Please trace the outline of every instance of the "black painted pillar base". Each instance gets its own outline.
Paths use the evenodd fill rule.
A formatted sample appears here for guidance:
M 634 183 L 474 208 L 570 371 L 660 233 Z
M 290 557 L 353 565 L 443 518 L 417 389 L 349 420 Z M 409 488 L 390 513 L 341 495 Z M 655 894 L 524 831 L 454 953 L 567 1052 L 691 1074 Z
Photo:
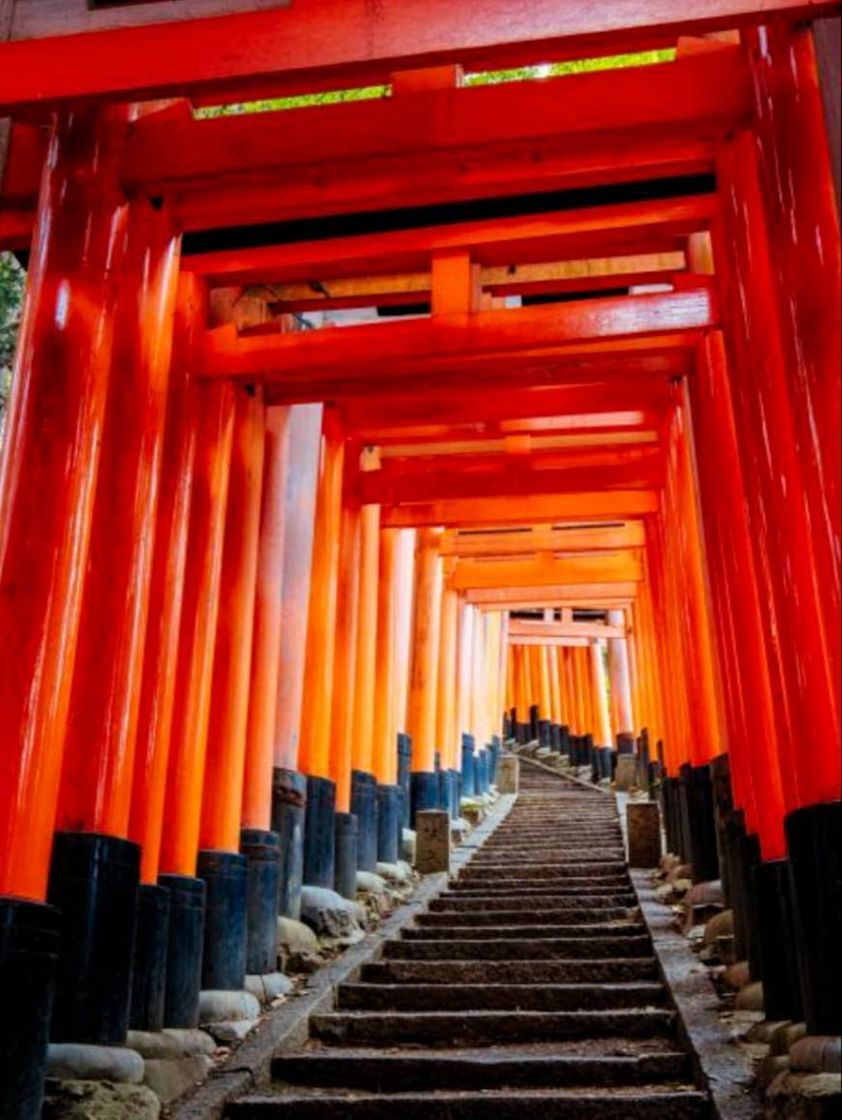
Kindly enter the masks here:
M 726 907 L 730 908 L 732 891 L 730 882 L 731 862 L 727 849 L 726 821 L 733 810 L 733 801 L 730 772 L 730 761 L 728 753 L 724 753 L 713 758 L 710 763 L 710 768 L 714 810 L 715 829 L 723 898 Z
M 474 752 L 474 737 L 467 733 L 462 733 L 461 769 L 462 779 L 462 795 L 466 797 L 473 797 L 477 794 L 476 777 L 476 762 Z
M 490 769 L 489 779 L 491 784 L 496 785 L 498 779 L 500 758 L 502 751 L 502 743 L 500 737 L 496 735 L 492 737 L 489 749 Z
M 378 862 L 394 864 L 400 857 L 400 839 L 403 826 L 401 818 L 401 789 L 396 785 L 378 785 L 377 791 L 378 799 L 378 847 L 377 854 Z
M 624 731 L 617 734 L 617 749 L 619 754 L 636 754 L 636 741 L 633 733 Z
M 133 1030 L 158 1031 L 164 1027 L 167 946 L 169 934 L 170 906 L 170 891 L 161 885 L 142 884 L 139 888 L 137 920 L 132 977 L 129 1024 Z
M 357 817 L 358 827 L 357 849 L 358 869 L 369 872 L 376 871 L 377 855 L 377 783 L 373 774 L 356 770 L 352 772 L 351 801 L 351 812 Z
M 63 831 L 55 833 L 47 900 L 61 912 L 61 945 L 51 1031 L 51 1040 L 110 1045 L 124 1045 L 129 1023 L 129 1004 L 139 881 L 140 847 L 125 839 L 99 834 Z
M 0 1018 L 0 1116 L 16 1120 L 40 1120 L 42 1104 L 45 1066 L 60 944 L 60 915 L 49 905 L 7 897 L 0 897 L 0 989 L 5 1011 Z
M 400 806 L 401 814 L 400 820 L 402 827 L 409 828 L 411 812 L 411 781 L 410 777 L 412 765 L 412 741 L 410 736 L 403 732 L 397 734 L 398 772 L 397 784 L 401 792 Z
M 439 786 L 437 773 L 432 772 L 411 772 L 411 822 L 410 827 L 415 828 L 416 815 L 419 811 L 435 809 L 439 808 Z
M 547 747 L 551 747 L 551 742 L 550 721 L 546 719 L 539 719 L 538 724 L 538 738 L 541 745 Z
M 451 797 L 450 786 L 451 784 L 450 771 L 444 770 L 437 766 L 436 774 L 437 784 L 437 794 L 438 796 L 437 805 L 438 810 L 450 811 Z
M 796 928 L 790 878 L 790 869 L 787 859 L 761 862 L 754 869 L 754 888 L 756 893 L 758 921 L 757 932 L 763 987 L 765 1017 L 771 1021 L 801 1021 L 803 1013 Z
M 668 852 L 681 856 L 681 833 L 680 826 L 679 781 L 676 777 L 663 777 L 661 784 L 662 817 L 664 822 Z
M 529 725 L 526 723 L 519 723 L 521 722 L 515 724 L 515 738 L 518 745 L 526 745 L 529 740 Z
M 801 950 L 803 1007 L 809 1034 L 837 1036 L 842 1032 L 842 1003 L 839 998 L 842 967 L 839 948 L 842 941 L 842 863 L 839 856 L 842 839 L 842 801 L 831 801 L 799 809 L 789 814 L 785 822 L 797 929 Z
M 697 883 L 713 881 L 719 878 L 719 866 L 712 783 L 709 764 L 687 768 L 685 773 L 687 780 L 687 799 L 690 851 L 690 860 L 693 870 L 693 880 Z
M 461 774 L 458 770 L 452 769 L 448 771 L 450 779 L 449 786 L 450 799 L 449 808 L 451 819 L 455 820 L 460 818 L 461 814 Z
M 539 709 L 538 705 L 531 705 L 529 708 L 529 733 L 530 741 L 537 741 L 539 738 Z
M 170 910 L 166 964 L 164 1026 L 172 1028 L 195 1028 L 198 1024 L 205 918 L 206 885 L 202 879 L 174 874 L 161 874 L 158 883 L 170 891 Z
M 358 864 L 358 819 L 353 813 L 336 812 L 335 817 L 335 868 L 334 889 L 343 897 L 352 900 L 356 899 L 356 876 Z
M 559 733 L 560 751 L 563 755 L 570 756 L 570 735 L 569 726 L 562 723 L 559 727 Z
M 550 745 L 553 750 L 557 752 L 561 750 L 561 726 L 555 723 L 551 723 L 550 728 Z
M 505 739 L 513 738 L 514 724 L 513 716 L 506 712 L 503 717 L 502 726 L 502 734 Z
M 246 971 L 246 957 L 248 874 L 246 857 L 238 853 L 211 849 L 198 852 L 197 875 L 206 883 L 206 909 L 201 981 L 203 990 L 238 990 L 244 987 Z
M 282 768 L 277 768 L 273 771 L 272 830 L 279 835 L 280 862 L 280 873 L 278 914 L 299 921 L 301 914 L 301 889 L 303 881 L 304 847 L 304 831 L 307 797 L 307 779 L 303 774 Z
M 313 776 L 307 776 L 307 803 L 305 812 L 303 878 L 303 884 L 333 889 L 335 876 L 335 783 L 330 779 Z
M 755 870 L 761 862 L 761 851 L 758 834 L 744 832 L 740 838 L 740 874 L 742 881 L 742 903 L 746 941 L 746 956 L 749 966 L 749 972 L 752 980 L 762 980 L 762 964 L 759 938 L 760 916 L 755 878 Z
M 277 921 L 280 883 L 280 850 L 278 833 L 257 829 L 242 829 L 240 835 L 240 850 L 247 863 L 246 938 L 246 974 L 261 975 L 276 972 L 278 967 L 278 925 Z

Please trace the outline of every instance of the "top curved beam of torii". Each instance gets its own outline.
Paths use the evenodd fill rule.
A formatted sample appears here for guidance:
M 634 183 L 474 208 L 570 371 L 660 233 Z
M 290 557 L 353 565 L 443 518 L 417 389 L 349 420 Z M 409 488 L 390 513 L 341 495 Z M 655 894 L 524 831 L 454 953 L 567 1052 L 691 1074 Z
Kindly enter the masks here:
M 365 0 L 296 0 L 291 4 L 242 3 L 226 15 L 162 23 L 161 4 L 127 5 L 120 19 L 112 9 L 91 14 L 84 0 L 61 0 L 35 5 L 27 0 L 1 0 L 0 21 L 10 42 L 0 44 L 0 115 L 28 107 L 97 98 L 144 99 L 185 94 L 250 96 L 388 81 L 393 71 L 456 62 L 479 68 L 537 62 L 536 50 L 559 57 L 673 43 L 678 35 L 717 30 L 777 18 L 813 18 L 838 11 L 838 3 L 820 0 L 703 0 L 689 8 L 669 0 L 601 0 L 583 5 L 576 0 L 533 0 L 517 9 L 507 0 L 471 0 L 470 6 L 447 0 L 381 0 L 376 6 Z M 210 0 L 189 0 L 192 12 L 218 11 Z

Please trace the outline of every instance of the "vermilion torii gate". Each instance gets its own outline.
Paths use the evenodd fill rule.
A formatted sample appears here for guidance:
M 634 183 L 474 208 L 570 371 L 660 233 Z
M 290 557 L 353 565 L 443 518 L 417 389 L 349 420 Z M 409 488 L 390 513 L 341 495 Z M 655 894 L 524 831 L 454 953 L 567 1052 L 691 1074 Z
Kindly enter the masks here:
M 682 840 L 700 872 L 711 828 L 709 770 L 730 767 L 728 826 L 775 936 L 760 939 L 759 967 L 773 1011 L 821 1035 L 839 1032 L 836 887 L 828 873 L 839 810 L 840 262 L 838 181 L 827 123 L 838 79 L 815 54 L 838 3 L 707 0 L 688 12 L 656 0 L 631 5 L 538 0 L 516 15 L 503 0 L 295 0 L 291 4 L 197 1 L 182 20 L 156 2 L 88 12 L 86 5 L 0 0 L 1 244 L 27 260 L 27 295 L 0 463 L 0 982 L 20 1014 L 0 1026 L 0 1113 L 38 1116 L 47 1039 L 123 1045 L 128 1027 L 193 1026 L 201 988 L 241 988 L 246 974 L 274 969 L 275 899 L 262 874 L 279 876 L 282 912 L 295 914 L 299 881 L 348 889 L 347 852 L 359 827 L 358 866 L 397 858 L 399 829 L 419 807 L 458 806 L 458 783 L 486 782 L 505 708 L 575 734 L 577 748 L 662 740 L 667 821 L 683 802 Z M 654 63 L 527 81 L 472 86 L 465 73 L 654 49 L 675 52 Z M 385 84 L 388 97 L 203 119 L 197 106 Z M 612 710 L 606 713 L 601 640 L 608 641 Z M 529 607 L 562 612 L 538 623 L 510 616 Z M 606 612 L 605 623 L 570 618 L 572 608 Z

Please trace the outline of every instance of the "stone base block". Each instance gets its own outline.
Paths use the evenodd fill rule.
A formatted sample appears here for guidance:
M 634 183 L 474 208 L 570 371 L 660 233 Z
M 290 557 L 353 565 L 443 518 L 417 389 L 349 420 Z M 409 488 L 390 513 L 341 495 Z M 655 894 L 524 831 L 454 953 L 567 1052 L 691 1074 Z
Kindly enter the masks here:
M 627 791 L 637 786 L 637 757 L 632 754 L 619 754 L 617 758 L 617 765 L 615 775 L 616 789 L 623 791 Z
M 238 1020 L 254 1020 L 260 1016 L 260 1005 L 256 997 L 247 991 L 208 990 L 200 992 L 200 1021 L 209 1028 L 216 1023 Z
M 146 1062 L 145 1084 L 165 1105 L 180 1097 L 207 1078 L 214 1064 L 212 1058 L 205 1054 L 196 1054 L 173 1059 L 152 1059 Z
M 267 1006 L 277 1000 L 289 995 L 293 988 L 293 983 L 284 973 L 276 971 L 271 973 L 255 975 L 247 975 L 245 981 L 245 990 L 256 997 L 262 1005 Z
M 627 804 L 628 848 L 628 860 L 630 868 L 657 868 L 661 857 L 661 842 L 660 819 L 657 802 L 640 802 Z
M 423 810 L 416 813 L 416 834 L 417 838 L 416 855 L 416 869 L 422 874 L 450 871 L 450 821 L 449 812 L 442 810 Z
M 240 1043 L 259 1024 L 259 1018 L 253 1019 L 239 1019 L 228 1021 L 216 1022 L 208 1025 L 208 1029 L 212 1034 L 215 1040 L 222 1046 L 228 1046 Z
M 499 794 L 517 794 L 519 786 L 519 759 L 513 755 L 504 755 L 501 759 L 499 765 L 498 788 Z
M 204 1030 L 168 1028 L 161 1031 L 130 1031 L 127 1040 L 127 1045 L 140 1054 L 146 1060 L 172 1060 L 199 1055 L 211 1056 L 216 1048 L 214 1041 Z

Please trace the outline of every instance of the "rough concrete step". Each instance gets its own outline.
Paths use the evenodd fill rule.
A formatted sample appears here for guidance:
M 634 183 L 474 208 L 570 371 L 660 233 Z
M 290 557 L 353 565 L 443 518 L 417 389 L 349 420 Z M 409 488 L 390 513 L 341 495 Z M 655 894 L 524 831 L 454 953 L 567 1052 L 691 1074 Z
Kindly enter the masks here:
M 438 961 L 433 969 L 426 961 L 409 961 L 391 960 L 367 964 L 362 967 L 359 979 L 365 983 L 417 983 L 447 985 L 455 983 L 601 983 L 647 981 L 656 979 L 658 974 L 654 958 L 622 958 L 583 960 L 486 961 Z
M 550 907 L 542 900 L 540 904 L 532 904 L 536 909 L 488 908 L 477 908 L 456 907 L 428 912 L 417 917 L 417 925 L 427 927 L 457 925 L 475 925 L 479 926 L 502 925 L 543 925 L 551 921 L 558 924 L 582 924 L 593 918 L 599 921 L 619 921 L 628 919 L 630 907 L 595 907 L 558 903 Z
M 558 1091 L 549 1089 L 479 1092 L 451 1092 L 339 1095 L 327 1093 L 311 1094 L 263 1094 L 246 1097 L 229 1107 L 228 1115 L 234 1120 L 326 1120 L 393 1120 L 397 1115 L 403 1120 L 523 1120 L 526 1116 L 540 1120 L 703 1120 L 710 1115 L 707 1096 L 688 1087 L 685 1091 L 642 1085 L 624 1093 L 619 1088 Z
M 451 1011 L 501 1010 L 558 1011 L 600 1010 L 664 1005 L 666 995 L 660 983 L 552 984 L 546 982 L 527 984 L 503 983 L 455 983 L 443 988 L 439 985 L 409 984 L 348 983 L 340 986 L 337 993 L 337 1007 L 341 1010 Z
M 544 901 L 580 901 L 584 904 L 626 904 L 635 898 L 634 892 L 619 885 L 582 888 L 572 888 L 568 885 L 551 884 L 530 888 L 522 887 L 518 888 L 508 885 L 496 886 L 491 883 L 473 885 L 467 884 L 458 890 L 449 889 L 430 903 L 456 903 L 468 905 L 474 901 L 481 903 L 486 900 L 493 901 L 512 899 L 538 904 Z
M 387 942 L 383 950 L 385 958 L 391 960 L 536 960 L 603 959 L 613 957 L 631 958 L 650 957 L 652 949 L 650 938 L 643 935 L 609 939 L 592 937 L 579 939 L 563 938 L 524 938 L 520 929 L 520 936 L 510 939 L 482 940 L 473 936 L 462 940 L 438 939 L 399 940 Z
M 484 879 L 502 880 L 530 880 L 534 882 L 548 880 L 588 880 L 593 883 L 597 880 L 610 879 L 614 881 L 628 881 L 625 865 L 613 864 L 588 863 L 548 866 L 539 864 L 525 872 L 523 867 L 504 863 L 478 866 L 473 859 L 468 868 L 460 874 L 457 882 L 476 881 Z
M 488 1011 L 382 1012 L 350 1011 L 313 1015 L 310 1020 L 311 1034 L 325 1042 L 344 1045 L 394 1046 L 410 1043 L 447 1047 L 466 1045 L 499 1045 L 508 1040 L 520 1042 L 535 1041 L 551 1042 L 559 1038 L 593 1038 L 610 1036 L 649 1037 L 668 1034 L 674 1029 L 675 1013 L 659 1008 L 580 1011 Z
M 629 922 L 615 923 L 566 924 L 555 921 L 543 925 L 524 925 L 501 926 L 467 925 L 433 926 L 405 929 L 402 939 L 410 941 L 437 940 L 463 940 L 469 938 L 480 940 L 520 940 L 528 936 L 529 940 L 548 939 L 574 941 L 593 938 L 622 940 L 631 936 L 643 935 L 645 928 L 642 924 Z
M 487 1090 L 520 1086 L 532 1088 L 563 1088 L 574 1085 L 614 1086 L 686 1080 L 690 1064 L 687 1055 L 674 1051 L 616 1056 L 547 1053 L 541 1048 L 513 1047 L 443 1052 L 439 1050 L 376 1054 L 368 1050 L 329 1050 L 290 1055 L 274 1059 L 272 1068 L 273 1078 L 287 1084 L 353 1089 L 382 1093 L 400 1085 L 402 1092 L 425 1091 L 433 1084 L 438 1089 Z
M 579 847 L 557 848 L 550 852 L 544 853 L 532 851 L 521 854 L 505 849 L 487 851 L 483 846 L 470 862 L 472 868 L 503 862 L 511 866 L 516 863 L 521 869 L 522 873 L 527 872 L 534 866 L 553 868 L 590 864 L 612 865 L 618 870 L 624 870 L 624 853 L 618 850 L 602 849 L 595 849 L 591 846 L 585 845 Z

